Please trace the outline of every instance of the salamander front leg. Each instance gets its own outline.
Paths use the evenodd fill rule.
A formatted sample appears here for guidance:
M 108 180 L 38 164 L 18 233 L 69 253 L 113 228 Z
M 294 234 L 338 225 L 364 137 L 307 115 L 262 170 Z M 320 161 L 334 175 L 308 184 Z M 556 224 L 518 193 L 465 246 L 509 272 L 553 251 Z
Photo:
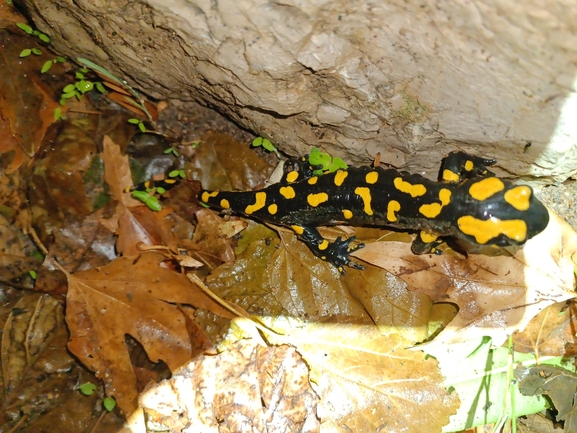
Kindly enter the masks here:
M 454 183 L 459 182 L 464 179 L 468 179 L 481 176 L 488 177 L 495 175 L 487 169 L 487 166 L 494 165 L 497 161 L 493 159 L 487 159 L 471 155 L 461 151 L 457 151 L 449 154 L 443 161 L 441 167 L 440 180 L 445 182 Z
M 443 253 L 436 248 L 443 242 L 437 235 L 431 234 L 424 231 L 421 231 L 414 240 L 412 244 L 411 249 L 414 254 L 435 254 L 439 255 Z
M 306 243 L 313 253 L 318 257 L 333 264 L 343 274 L 345 274 L 344 266 L 348 266 L 357 269 L 364 269 L 364 266 L 350 260 L 350 253 L 365 246 L 361 243 L 351 245 L 355 238 L 354 236 L 343 241 L 339 236 L 333 243 L 322 237 L 315 227 L 307 226 L 293 225 L 291 227 L 301 240 Z

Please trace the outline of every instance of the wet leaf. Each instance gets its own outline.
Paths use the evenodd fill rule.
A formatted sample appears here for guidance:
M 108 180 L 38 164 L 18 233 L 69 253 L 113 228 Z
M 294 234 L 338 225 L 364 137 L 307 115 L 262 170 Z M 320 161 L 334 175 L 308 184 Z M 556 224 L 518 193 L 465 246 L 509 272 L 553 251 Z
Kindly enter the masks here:
M 201 181 L 203 188 L 209 189 L 238 190 L 249 190 L 263 184 L 274 168 L 265 163 L 251 148 L 249 144 L 241 143 L 222 133 L 210 132 L 200 138 L 201 143 L 196 150 L 193 166 L 192 179 Z
M 258 346 L 251 340 L 242 340 L 217 356 L 203 356 L 175 373 L 170 380 L 166 380 L 144 393 L 139 400 L 149 421 L 161 426 L 165 431 L 180 431 L 186 429 L 197 431 L 221 431 L 239 432 L 248 429 L 253 433 L 278 431 L 303 432 L 317 432 L 319 427 L 316 411 L 318 398 L 312 390 L 308 381 L 308 369 L 298 353 L 290 346 L 266 347 Z

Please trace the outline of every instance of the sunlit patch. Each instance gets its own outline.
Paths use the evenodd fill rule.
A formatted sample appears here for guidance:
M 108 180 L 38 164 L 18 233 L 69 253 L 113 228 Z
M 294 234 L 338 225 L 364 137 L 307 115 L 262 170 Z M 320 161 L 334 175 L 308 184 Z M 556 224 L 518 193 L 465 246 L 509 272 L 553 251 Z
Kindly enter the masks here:
M 201 199 L 203 202 L 207 202 L 211 199 L 210 198 L 216 197 L 218 195 L 219 191 L 215 191 L 211 192 L 207 191 L 204 191 L 202 194 Z
M 299 175 L 299 172 L 295 171 L 292 171 L 288 173 L 286 177 L 286 181 L 290 183 L 294 182 L 298 179 Z
M 421 184 L 417 184 L 413 185 L 410 183 L 405 181 L 400 177 L 396 177 L 393 182 L 395 187 L 400 191 L 411 195 L 411 197 L 418 197 L 424 195 L 427 191 L 425 186 Z
M 391 222 L 396 222 L 398 219 L 395 213 L 399 211 L 401 207 L 399 202 L 395 200 L 392 200 L 388 203 L 387 208 L 387 220 Z
M 442 178 L 443 180 L 449 182 L 457 182 L 460 180 L 460 176 L 456 173 L 455 173 L 448 169 L 446 169 L 443 171 Z
M 474 166 L 474 164 L 471 160 L 467 160 L 464 166 L 464 167 L 466 171 L 470 171 L 473 170 Z
M 437 203 L 434 203 L 430 204 L 425 204 L 420 206 L 419 208 L 419 212 L 423 215 L 428 218 L 436 218 L 441 212 L 443 206 L 441 204 Z
M 363 210 L 367 215 L 373 215 L 373 211 L 371 207 L 371 198 L 372 200 L 370 189 L 366 187 L 358 187 L 355 189 L 355 193 L 361 197 L 364 205 Z
M 475 199 L 481 201 L 485 200 L 488 198 L 501 191 L 505 188 L 504 183 L 499 179 L 494 177 L 490 177 L 475 183 L 470 186 L 469 191 L 470 195 Z
M 291 228 L 297 235 L 302 235 L 304 232 L 304 228 L 301 226 L 296 225 L 292 225 Z
M 481 245 L 486 244 L 497 237 L 502 234 L 519 244 L 525 242 L 527 238 L 527 226 L 525 221 L 517 219 L 513 220 L 500 220 L 496 218 L 492 218 L 488 220 L 480 220 L 471 216 L 465 216 L 458 219 L 458 227 L 463 233 L 474 237 L 476 242 Z
M 256 193 L 255 194 L 255 203 L 251 205 L 249 205 L 245 208 L 245 212 L 248 216 L 249 215 L 261 209 L 265 206 L 266 200 L 266 193 L 264 192 L 258 192 Z
M 354 216 L 353 215 L 352 211 L 348 210 L 349 209 L 344 209 L 343 211 L 343 215 L 345 219 L 350 219 Z
M 375 184 L 378 180 L 378 172 L 374 171 L 368 173 L 367 174 L 365 178 L 366 183 L 371 184 Z
M 296 194 L 293 187 L 291 186 L 285 186 L 287 187 L 282 187 L 279 189 L 279 193 L 285 198 L 287 199 L 291 199 L 295 197 L 297 195 Z
M 317 183 L 318 179 L 318 177 L 316 176 L 312 176 L 314 177 L 309 178 L 307 182 L 311 185 L 313 185 Z
M 522 185 L 524 186 L 518 186 L 511 189 L 504 194 L 504 200 L 516 209 L 522 211 L 528 210 L 530 206 L 530 199 L 532 195 L 532 190 L 530 187 Z
M 419 235 L 421 240 L 425 243 L 431 243 L 437 240 L 438 239 L 438 235 L 428 233 L 425 231 L 421 231 Z
M 334 180 L 334 184 L 337 186 L 341 186 L 344 181 L 348 175 L 348 171 L 338 170 L 335 175 Z
M 224 209 L 230 209 L 230 204 L 228 200 L 226 199 L 222 199 L 220 203 L 220 206 Z
M 316 207 L 321 204 L 327 201 L 328 201 L 328 194 L 323 192 L 322 193 L 310 194 L 307 197 L 307 201 L 311 206 Z
M 322 251 L 323 250 L 327 249 L 329 245 L 329 241 L 325 239 L 318 245 L 318 249 Z
M 277 213 L 278 209 L 278 208 L 277 204 L 272 204 L 268 206 L 268 211 L 271 215 L 275 215 Z

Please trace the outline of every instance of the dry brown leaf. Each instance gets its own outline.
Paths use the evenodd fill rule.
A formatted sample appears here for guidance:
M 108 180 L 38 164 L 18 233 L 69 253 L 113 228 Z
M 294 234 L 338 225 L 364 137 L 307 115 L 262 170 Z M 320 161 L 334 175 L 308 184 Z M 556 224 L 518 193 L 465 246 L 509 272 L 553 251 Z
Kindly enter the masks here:
M 230 313 L 218 305 L 183 275 L 158 266 L 165 256 L 157 253 L 147 253 L 137 257 L 124 257 L 115 260 L 105 267 L 81 272 L 68 276 L 69 284 L 67 299 L 66 319 L 71 335 L 69 346 L 71 352 L 104 382 L 108 395 L 113 395 L 124 412 L 130 414 L 136 407 L 136 379 L 125 343 L 126 333 L 136 339 L 145 349 L 151 361 L 155 362 L 162 359 L 173 372 L 192 357 L 193 336 L 188 335 L 186 319 L 176 304 L 185 304 L 209 310 L 224 317 L 231 317 Z
M 411 343 L 396 335 L 383 336 L 375 326 L 344 324 L 303 324 L 299 326 L 290 325 L 281 330 L 278 320 L 270 319 L 271 324 L 284 335 L 267 334 L 267 339 L 272 343 L 289 343 L 295 346 L 310 367 L 313 387 L 321 398 L 318 414 L 323 423 L 341 426 L 339 431 L 366 432 L 380 431 L 413 433 L 438 432 L 449 422 L 449 416 L 455 413 L 459 403 L 458 396 L 447 392 L 443 384 L 443 378 L 434 359 L 427 359 L 422 352 L 404 349 Z
M 532 319 L 524 330 L 513 335 L 513 340 L 516 351 L 524 353 L 534 353 L 537 357 L 542 356 L 563 356 L 565 357 L 577 355 L 577 343 L 575 340 L 575 328 L 577 321 L 577 307 L 574 300 L 571 300 L 566 303 L 556 303 L 545 309 Z
M 145 412 L 147 421 L 172 432 L 188 431 L 217 432 L 221 431 L 238 432 L 250 431 L 254 433 L 277 432 L 310 433 L 319 431 L 319 424 L 316 414 L 318 398 L 312 390 L 308 381 L 308 369 L 298 353 L 290 346 L 267 347 L 257 346 L 253 340 L 242 340 L 217 356 L 203 356 L 174 374 L 170 380 L 166 380 L 148 390 L 141 395 L 139 403 Z
M 126 188 L 131 188 L 133 184 L 130 168 L 128 155 L 123 155 L 120 148 L 109 136 L 105 135 L 102 142 L 103 150 L 101 155 L 105 168 L 105 181 L 109 186 L 112 197 L 126 206 L 137 206 L 142 203 L 124 192 Z
M 528 322 L 545 307 L 574 297 L 574 273 L 577 245 L 577 233 L 552 213 L 550 223 L 545 231 L 528 242 L 518 253 L 511 257 L 506 256 L 490 257 L 482 255 L 470 255 L 467 259 L 446 255 L 440 256 L 432 255 L 416 256 L 411 253 L 409 244 L 388 242 L 373 243 L 354 253 L 355 256 L 381 267 L 398 276 L 408 283 L 410 289 L 427 293 L 435 302 L 451 302 L 457 304 L 460 310 L 456 317 L 434 341 L 427 345 L 439 347 L 446 344 L 477 339 L 483 336 L 492 336 L 494 344 L 499 345 L 516 330 L 524 329 Z

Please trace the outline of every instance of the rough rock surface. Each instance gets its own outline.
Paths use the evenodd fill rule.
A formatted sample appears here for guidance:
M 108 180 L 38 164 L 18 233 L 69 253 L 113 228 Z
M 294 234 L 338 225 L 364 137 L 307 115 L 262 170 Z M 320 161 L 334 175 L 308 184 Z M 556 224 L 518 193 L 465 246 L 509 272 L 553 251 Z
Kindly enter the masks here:
M 577 170 L 577 82 L 577 19 L 577 2 L 537 0 L 483 0 L 475 2 L 366 1 L 289 0 L 281 2 L 256 0 L 143 0 L 139 2 L 111 0 L 22 0 L 37 26 L 51 37 L 56 49 L 72 57 L 86 57 L 129 81 L 156 98 L 199 99 L 227 114 L 243 126 L 269 138 L 287 153 L 302 154 L 313 144 L 354 162 L 369 161 L 380 151 L 382 161 L 424 171 L 433 177 L 440 157 L 455 147 L 498 158 L 505 174 L 545 176 L 562 181 Z

